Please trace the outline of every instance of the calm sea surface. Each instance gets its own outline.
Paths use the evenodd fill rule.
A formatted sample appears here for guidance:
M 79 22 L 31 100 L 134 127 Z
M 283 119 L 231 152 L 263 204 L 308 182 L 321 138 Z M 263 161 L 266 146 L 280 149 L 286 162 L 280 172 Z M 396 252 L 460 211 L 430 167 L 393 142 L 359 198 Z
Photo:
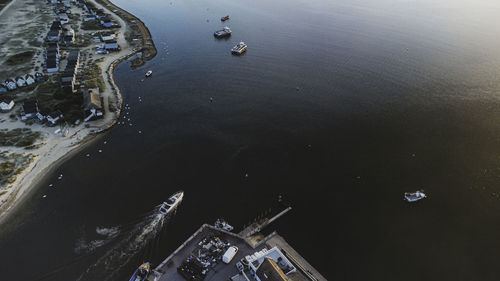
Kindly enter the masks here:
M 144 259 L 158 264 L 202 224 L 223 216 L 238 228 L 274 204 L 281 193 L 294 209 L 272 226 L 329 280 L 499 280 L 500 269 L 500 1 L 412 0 L 253 0 L 164 0 L 119 0 L 115 3 L 141 18 L 152 31 L 159 55 L 140 69 L 131 70 L 127 63 L 119 66 L 115 76 L 130 109 L 124 110 L 125 125 L 119 125 L 47 176 L 0 229 L 0 280 L 125 280 Z M 151 219 L 145 215 L 178 189 L 185 190 L 185 199 L 178 211 L 155 238 L 136 239 Z M 403 192 L 424 189 L 430 198 L 411 206 L 402 201 Z M 225 25 L 230 26 L 234 34 L 227 40 L 215 40 L 211 33 Z M 230 56 L 229 49 L 242 39 L 250 46 L 242 57 Z M 223 25 L 218 18 L 230 13 L 231 19 Z M 153 77 L 142 81 L 148 69 L 153 70 Z

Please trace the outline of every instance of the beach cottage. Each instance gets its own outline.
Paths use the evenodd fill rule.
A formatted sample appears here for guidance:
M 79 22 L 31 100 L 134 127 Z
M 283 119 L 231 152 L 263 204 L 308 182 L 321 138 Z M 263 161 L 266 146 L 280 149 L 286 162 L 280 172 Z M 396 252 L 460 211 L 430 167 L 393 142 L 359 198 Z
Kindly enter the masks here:
M 102 105 L 101 98 L 99 92 L 99 88 L 94 88 L 90 89 L 84 89 L 83 92 L 83 107 L 85 119 L 85 121 L 88 121 L 94 119 L 99 118 L 103 116 Z
M 45 78 L 42 73 L 38 72 L 35 73 L 36 82 L 40 83 L 45 81 Z
M 21 108 L 21 120 L 26 120 L 30 119 L 35 118 L 38 112 L 39 112 L 38 101 L 36 100 L 29 100 L 24 102 Z
M 16 89 L 17 87 L 17 85 L 15 81 L 11 79 L 7 79 L 5 80 L 5 84 L 7 88 L 7 89 L 11 91 Z
M 116 40 L 113 40 L 105 42 L 104 47 L 106 50 L 111 51 L 117 51 L 119 50 L 119 46 Z
M 1 101 L 0 102 L 0 112 L 9 112 L 14 106 L 15 105 L 14 100 L 10 99 L 5 99 Z
M 21 77 L 19 76 L 15 78 L 17 86 L 18 87 L 25 87 L 26 85 L 26 81 Z
M 36 81 L 33 75 L 29 74 L 28 73 L 25 77 L 25 80 L 27 85 L 31 85 L 35 83 Z
M 59 110 L 57 110 L 47 115 L 46 118 L 50 125 L 56 125 L 59 121 L 59 120 L 63 118 L 63 115 L 61 111 Z

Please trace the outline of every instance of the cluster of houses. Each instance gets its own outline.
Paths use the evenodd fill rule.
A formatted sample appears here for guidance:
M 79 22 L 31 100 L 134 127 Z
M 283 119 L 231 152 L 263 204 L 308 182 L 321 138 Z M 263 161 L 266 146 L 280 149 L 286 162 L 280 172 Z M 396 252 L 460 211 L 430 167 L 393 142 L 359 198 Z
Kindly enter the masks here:
M 50 37 L 55 39 L 57 35 L 57 40 L 52 41 L 60 41 L 67 46 L 69 46 L 76 43 L 76 34 L 74 30 L 70 27 L 65 25 L 70 22 L 69 14 L 72 14 L 70 9 L 71 5 L 69 0 L 64 0 L 62 1 L 52 1 L 53 4 L 55 4 L 54 11 L 58 18 L 58 23 L 59 21 L 58 27 L 53 30 L 51 26 L 51 31 L 49 31 L 49 36 L 51 32 L 52 33 Z
M 5 80 L 3 84 L 0 84 L 0 95 L 3 94 L 8 93 L 6 92 L 11 91 L 31 85 L 37 82 L 44 82 L 45 78 L 43 74 L 39 72 L 36 72 L 35 75 L 29 74 L 24 75 L 26 76 L 19 76 L 13 79 L 10 78 Z
M 35 98 L 31 100 L 28 100 L 24 102 L 21 108 L 21 120 L 25 121 L 30 120 L 34 120 L 39 123 L 45 123 L 49 125 L 56 125 L 64 117 L 61 111 L 58 110 L 50 112 L 46 110 L 40 109 L 38 102 Z
M 117 27 L 118 25 L 115 21 L 110 18 L 108 14 L 104 12 L 104 10 L 96 8 L 93 3 L 88 2 L 85 0 L 76 0 L 76 5 L 83 9 L 84 10 L 88 13 L 85 17 L 84 20 L 85 22 L 94 21 L 98 22 L 102 27 L 107 28 Z

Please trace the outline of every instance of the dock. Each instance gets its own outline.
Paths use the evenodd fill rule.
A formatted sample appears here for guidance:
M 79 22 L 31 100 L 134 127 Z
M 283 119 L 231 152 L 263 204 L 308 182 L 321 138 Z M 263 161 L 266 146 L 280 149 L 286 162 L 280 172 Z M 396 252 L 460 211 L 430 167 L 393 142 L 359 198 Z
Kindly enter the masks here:
M 262 235 L 259 231 L 292 209 L 289 207 L 273 217 L 269 219 L 266 218 L 252 224 L 238 233 L 229 232 L 208 224 L 204 224 L 198 229 L 181 245 L 159 265 L 155 268 L 149 278 L 150 281 L 181 281 L 188 280 L 179 272 L 178 268 L 185 265 L 187 261 L 200 254 L 204 249 L 208 249 L 204 245 L 208 239 L 216 239 L 216 241 L 224 241 L 227 245 L 236 246 L 239 250 L 228 265 L 219 260 L 209 265 L 203 268 L 208 269 L 203 277 L 197 277 L 193 276 L 191 280 L 205 280 L 216 281 L 220 280 L 247 281 L 258 280 L 259 269 L 255 268 L 259 263 L 256 259 L 260 257 L 259 261 L 266 259 L 265 253 L 277 252 L 283 255 L 283 259 L 288 261 L 292 264 L 287 268 L 294 268 L 286 274 L 286 278 L 281 280 L 303 281 L 325 281 L 326 279 L 296 251 L 275 231 L 266 236 Z M 249 257 L 255 259 L 242 271 L 239 270 L 236 263 L 244 261 Z M 281 258 L 277 258 L 277 263 L 280 263 Z M 269 280 L 279 280 L 281 279 L 266 279 Z M 214 262 L 216 259 L 209 258 Z M 280 276 L 284 276 L 282 271 Z

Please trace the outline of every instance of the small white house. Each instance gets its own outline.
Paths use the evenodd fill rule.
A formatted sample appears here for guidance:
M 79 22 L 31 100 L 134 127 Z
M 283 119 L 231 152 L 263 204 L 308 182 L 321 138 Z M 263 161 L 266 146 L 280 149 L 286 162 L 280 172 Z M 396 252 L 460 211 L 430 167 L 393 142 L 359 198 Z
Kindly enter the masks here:
M 115 40 L 115 34 L 111 34 L 107 35 L 103 35 L 102 37 L 102 41 L 105 42 L 111 41 Z
M 17 87 L 17 85 L 15 81 L 11 79 L 7 79 L 6 81 L 5 79 L 5 85 L 7 86 L 8 90 L 15 90 Z
M 36 81 L 33 75 L 29 74 L 28 73 L 25 77 L 25 80 L 27 85 L 31 85 L 35 83 Z
M 104 44 L 104 48 L 109 51 L 115 51 L 119 50 L 119 46 L 116 41 L 109 41 Z
M 13 108 L 15 104 L 13 100 L 4 100 L 0 102 L 0 112 L 8 112 Z
M 26 81 L 21 77 L 17 77 L 15 78 L 17 86 L 20 87 L 25 87 L 26 85 Z

